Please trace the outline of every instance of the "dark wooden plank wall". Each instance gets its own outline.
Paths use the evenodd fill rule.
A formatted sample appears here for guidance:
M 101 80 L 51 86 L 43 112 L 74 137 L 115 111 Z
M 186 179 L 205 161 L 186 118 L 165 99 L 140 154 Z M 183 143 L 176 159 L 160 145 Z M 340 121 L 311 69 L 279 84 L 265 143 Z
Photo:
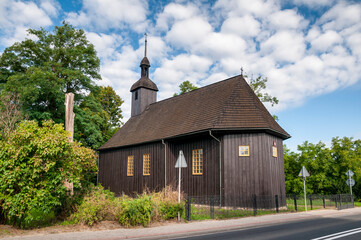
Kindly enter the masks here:
M 141 145 L 131 147 L 105 151 L 101 151 L 99 155 L 99 183 L 103 185 L 107 189 L 109 189 L 117 194 L 117 195 L 123 193 L 128 194 L 141 193 L 145 188 L 149 188 L 149 190 L 159 190 L 164 187 L 164 147 L 161 142 Z M 149 152 L 151 161 L 150 172 L 150 176 L 143 176 L 143 154 L 147 154 Z M 134 176 L 127 176 L 127 160 L 130 155 L 134 155 Z
M 178 169 L 175 169 L 175 164 L 180 150 L 183 151 L 188 167 L 182 169 L 182 191 L 191 196 L 219 195 L 219 143 L 209 136 L 205 136 L 204 138 L 189 140 L 177 143 L 168 142 L 167 157 L 167 185 L 172 185 L 175 189 L 178 185 Z M 203 175 L 192 175 L 192 149 L 203 149 Z
M 249 196 L 253 194 L 262 195 L 266 195 L 285 194 L 285 187 L 283 151 L 282 139 L 263 133 L 254 133 L 250 134 L 232 134 L 223 136 L 224 156 L 224 192 L 225 196 Z M 239 145 L 250 145 L 250 157 L 239 157 Z M 278 153 L 278 157 L 274 158 L 272 155 L 272 151 L 273 141 L 276 141 Z

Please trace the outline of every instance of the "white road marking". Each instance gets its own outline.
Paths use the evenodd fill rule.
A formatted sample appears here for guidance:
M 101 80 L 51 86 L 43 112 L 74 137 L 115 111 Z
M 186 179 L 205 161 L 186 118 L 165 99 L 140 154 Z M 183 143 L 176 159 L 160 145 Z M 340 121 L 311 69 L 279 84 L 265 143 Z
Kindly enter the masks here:
M 337 233 L 313 239 L 311 240 L 331 240 L 336 239 L 350 235 L 351 235 L 361 232 L 361 228 L 355 228 L 357 229 L 353 229 Z

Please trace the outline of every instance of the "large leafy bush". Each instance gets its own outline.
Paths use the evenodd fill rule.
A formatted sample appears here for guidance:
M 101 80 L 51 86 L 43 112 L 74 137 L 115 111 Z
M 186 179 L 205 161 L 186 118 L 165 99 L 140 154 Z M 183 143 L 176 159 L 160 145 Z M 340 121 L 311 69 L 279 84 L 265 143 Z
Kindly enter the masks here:
M 59 214 L 59 210 L 64 202 L 66 202 L 69 195 L 64 185 L 64 181 L 73 182 L 75 190 L 85 186 L 95 176 L 97 168 L 96 163 L 96 155 L 94 151 L 80 146 L 75 142 L 73 143 L 68 142 L 69 133 L 64 130 L 62 124 L 55 124 L 51 121 L 44 121 L 41 127 L 34 121 L 23 121 L 15 131 L 8 132 L 0 142 L 0 203 L 4 216 L 8 222 L 21 227 L 30 227 L 42 222 L 47 221 Z

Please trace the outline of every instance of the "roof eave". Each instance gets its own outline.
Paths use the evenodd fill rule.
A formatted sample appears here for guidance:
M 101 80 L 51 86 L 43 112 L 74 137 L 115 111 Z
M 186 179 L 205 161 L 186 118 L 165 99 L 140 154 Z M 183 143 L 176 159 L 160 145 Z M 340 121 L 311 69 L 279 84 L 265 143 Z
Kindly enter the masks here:
M 219 132 L 226 131 L 224 132 L 233 131 L 237 131 L 246 132 L 244 131 L 251 132 L 266 132 L 281 138 L 285 140 L 292 137 L 288 133 L 287 135 L 283 133 L 270 128 L 209 128 L 211 129 L 206 129 L 193 132 L 186 133 L 173 136 L 156 139 L 143 142 L 139 142 L 126 145 L 110 147 L 106 148 L 100 148 L 96 150 L 100 151 L 109 150 L 118 148 L 122 148 L 137 145 L 147 144 L 157 142 L 164 140 L 169 140 L 177 138 L 185 137 L 187 136 L 194 135 L 211 131 L 215 131 Z

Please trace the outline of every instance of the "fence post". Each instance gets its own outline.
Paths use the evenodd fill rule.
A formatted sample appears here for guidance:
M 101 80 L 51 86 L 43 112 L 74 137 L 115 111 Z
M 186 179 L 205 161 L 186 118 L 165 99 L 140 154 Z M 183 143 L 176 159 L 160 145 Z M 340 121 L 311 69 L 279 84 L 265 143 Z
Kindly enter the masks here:
M 297 213 L 297 198 L 295 193 L 294 195 L 294 202 L 295 210 Z
M 310 204 L 311 210 L 313 210 L 312 201 L 312 195 L 309 195 Z
M 187 207 L 188 217 L 188 221 L 191 221 L 191 197 L 188 196 L 187 199 Z
M 323 194 L 323 206 L 325 209 L 325 196 Z
M 214 196 L 210 196 L 210 215 L 211 219 L 214 219 Z
M 339 194 L 339 202 L 340 200 L 339 204 L 340 202 L 339 206 L 339 210 L 343 209 L 342 208 L 342 201 L 341 194 Z
M 279 204 L 278 195 L 275 195 L 275 200 L 276 208 L 276 212 L 279 213 Z
M 257 214 L 257 197 L 255 193 L 253 196 L 253 201 L 254 215 L 255 217 Z

